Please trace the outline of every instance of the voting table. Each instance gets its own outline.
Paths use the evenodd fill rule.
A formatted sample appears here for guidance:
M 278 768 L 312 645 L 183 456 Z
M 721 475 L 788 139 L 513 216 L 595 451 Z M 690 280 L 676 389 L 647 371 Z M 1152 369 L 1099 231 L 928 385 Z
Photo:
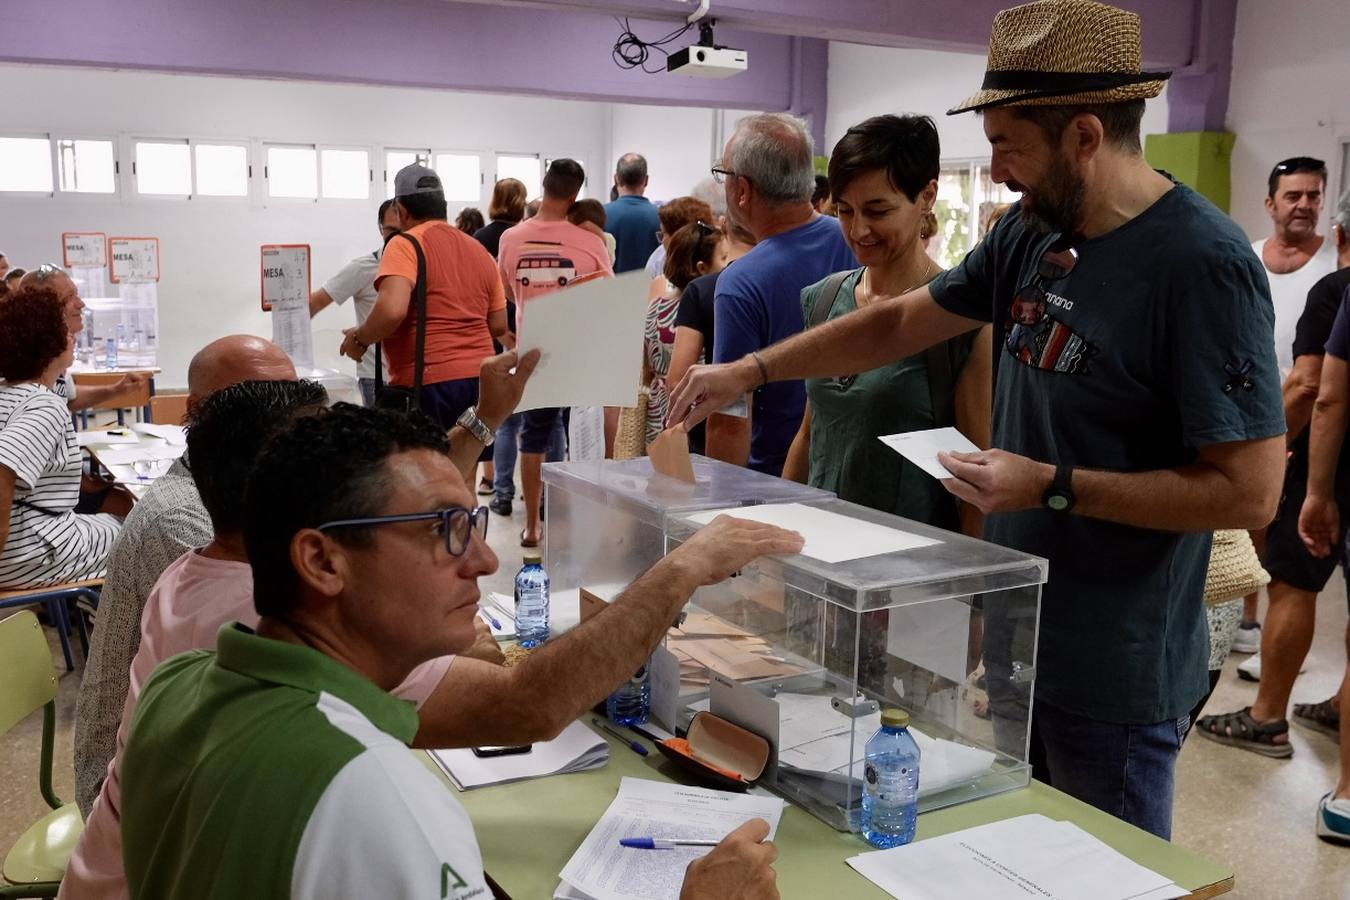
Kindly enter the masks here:
M 560 872 L 613 799 L 624 776 L 688 783 L 681 773 L 654 751 L 644 759 L 615 738 L 604 736 L 611 746 L 609 764 L 596 770 L 455 793 L 474 824 L 486 871 L 510 897 L 523 900 L 552 897 Z M 1198 900 L 1224 894 L 1233 888 L 1233 871 L 1147 833 L 1035 780 L 1028 787 L 919 815 L 917 841 L 994 821 L 1034 812 L 1072 822 L 1132 860 L 1170 878 Z M 775 840 L 780 854 L 775 866 L 783 900 L 818 900 L 822 897 L 883 900 L 890 896 L 845 864 L 845 860 L 872 849 L 857 835 L 835 830 L 795 805 L 787 804 Z M 450 791 L 457 791 L 438 765 L 426 754 L 419 755 Z

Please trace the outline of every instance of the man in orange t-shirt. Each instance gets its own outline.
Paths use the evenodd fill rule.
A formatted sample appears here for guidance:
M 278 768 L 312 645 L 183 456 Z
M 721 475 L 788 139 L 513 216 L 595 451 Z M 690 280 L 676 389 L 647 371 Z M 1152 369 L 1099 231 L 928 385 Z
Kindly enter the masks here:
M 472 413 L 478 394 L 478 377 L 483 361 L 494 354 L 493 339 L 507 335 L 506 300 L 497 265 L 480 243 L 447 222 L 447 206 L 440 179 L 433 170 L 415 163 L 399 171 L 395 180 L 395 203 L 403 232 L 419 243 L 426 257 L 427 316 L 421 409 L 448 431 L 467 412 Z M 386 246 L 375 281 L 379 297 L 364 323 L 346 331 L 341 353 L 359 361 L 376 342 L 381 342 L 389 365 L 391 386 L 413 387 L 414 381 L 417 311 L 413 296 L 417 278 L 417 254 L 409 241 L 397 236 Z

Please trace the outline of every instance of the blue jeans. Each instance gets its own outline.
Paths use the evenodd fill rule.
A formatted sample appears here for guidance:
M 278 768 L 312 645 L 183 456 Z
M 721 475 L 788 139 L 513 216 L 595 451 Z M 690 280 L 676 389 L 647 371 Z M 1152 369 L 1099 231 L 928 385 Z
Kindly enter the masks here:
M 518 437 L 524 418 L 524 413 L 517 413 L 508 417 L 498 429 L 493 446 L 493 458 L 495 471 L 494 492 L 498 500 L 512 501 L 515 495 L 514 474 L 518 453 Z M 551 437 L 545 461 L 552 462 L 561 461 L 564 457 L 567 438 L 564 426 L 560 417 Z
M 1175 762 L 1188 726 L 1189 715 L 1149 725 L 1127 725 L 1090 720 L 1036 700 L 1034 704 L 1030 753 L 1034 776 L 1059 790 L 1165 840 L 1170 840 L 1173 803 Z
M 374 407 L 375 403 L 375 379 L 371 378 L 358 378 L 359 387 L 364 404 L 368 408 Z

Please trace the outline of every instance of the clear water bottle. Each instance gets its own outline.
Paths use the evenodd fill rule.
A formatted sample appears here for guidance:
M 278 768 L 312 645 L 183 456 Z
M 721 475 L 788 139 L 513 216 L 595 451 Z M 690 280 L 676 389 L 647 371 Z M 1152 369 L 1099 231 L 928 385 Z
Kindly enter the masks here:
M 106 347 L 105 368 L 112 370 L 118 368 L 118 347 L 116 338 L 110 337 L 106 339 Z
M 882 714 L 882 727 L 866 743 L 865 779 L 863 798 L 862 831 L 864 838 L 872 845 L 883 849 L 903 845 L 912 841 L 916 828 L 920 751 L 908 728 L 909 714 L 898 709 L 885 709 Z
M 649 672 L 650 659 L 635 675 L 616 690 L 606 701 L 606 713 L 608 718 L 617 725 L 624 726 L 647 723 L 650 715 L 651 693 Z
M 542 566 L 542 556 L 537 552 L 524 555 L 524 564 L 515 579 L 515 602 L 517 641 L 523 648 L 534 648 L 549 639 L 549 578 Z

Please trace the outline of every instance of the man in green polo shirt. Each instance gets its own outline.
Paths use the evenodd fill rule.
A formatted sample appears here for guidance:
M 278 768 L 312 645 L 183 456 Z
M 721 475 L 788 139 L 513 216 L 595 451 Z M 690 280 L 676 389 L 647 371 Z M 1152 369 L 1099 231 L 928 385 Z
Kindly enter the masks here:
M 479 577 L 495 571 L 498 561 L 483 539 L 487 520 L 450 459 L 442 430 L 393 413 L 342 405 L 292 423 L 260 456 L 247 490 L 244 531 L 260 620 L 256 633 L 236 624 L 221 629 L 217 652 L 195 651 L 172 658 L 157 669 L 142 691 L 122 763 L 124 859 L 132 898 L 203 898 L 490 897 L 472 824 L 454 797 L 407 748 L 420 725 L 415 707 L 388 694 L 420 661 L 461 651 L 473 643 Z M 652 647 L 697 586 L 718 582 L 760 555 L 797 552 L 801 538 L 771 527 L 723 517 L 651 569 L 609 608 L 536 652 L 530 661 L 540 678 L 572 683 L 578 702 L 595 703 L 631 672 L 631 647 Z M 682 898 L 777 898 L 766 824 L 752 821 L 688 870 Z

